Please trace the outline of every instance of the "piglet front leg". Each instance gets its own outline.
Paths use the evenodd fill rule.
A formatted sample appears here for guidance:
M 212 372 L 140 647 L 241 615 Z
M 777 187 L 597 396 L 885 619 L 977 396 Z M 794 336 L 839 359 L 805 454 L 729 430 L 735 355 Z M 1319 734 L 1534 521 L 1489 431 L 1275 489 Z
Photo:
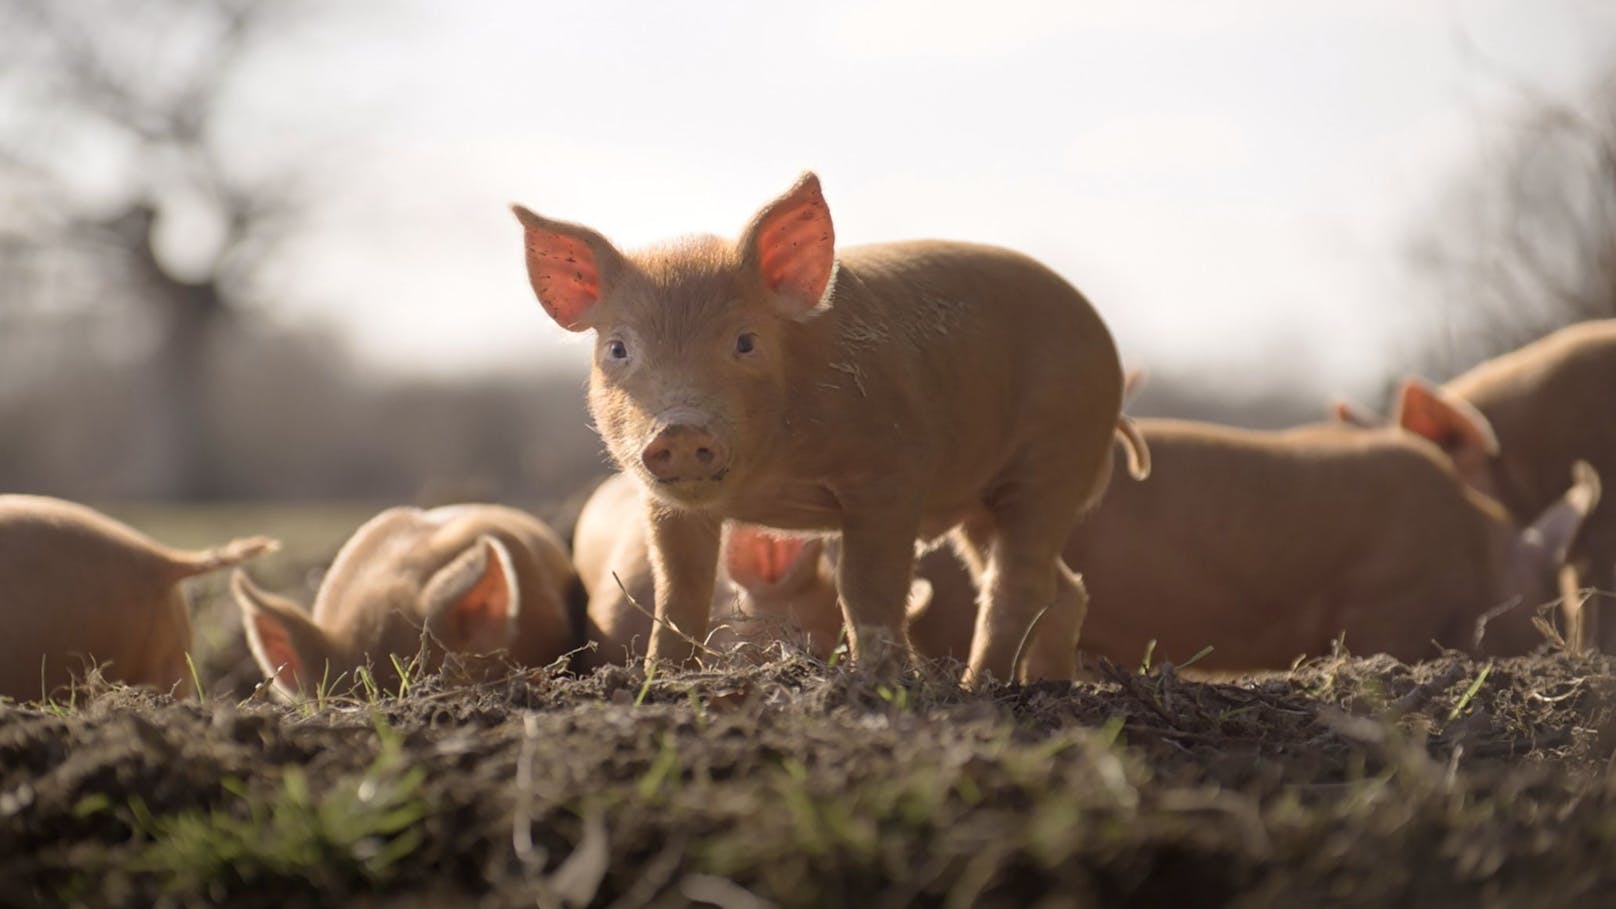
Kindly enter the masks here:
M 705 639 L 717 572 L 721 520 L 704 512 L 677 509 L 653 500 L 648 505 L 648 523 L 650 531 L 650 558 L 656 591 L 655 622 L 651 631 L 646 658 L 647 668 L 659 663 L 686 666 L 693 660 L 697 644 Z

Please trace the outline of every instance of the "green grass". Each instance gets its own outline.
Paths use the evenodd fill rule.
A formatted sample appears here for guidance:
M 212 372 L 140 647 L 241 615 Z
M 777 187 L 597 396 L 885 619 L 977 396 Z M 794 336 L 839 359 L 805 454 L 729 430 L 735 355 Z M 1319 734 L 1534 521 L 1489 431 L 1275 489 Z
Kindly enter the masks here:
M 635 707 L 641 706 L 650 690 L 657 671 L 656 664 L 652 664 L 648 669 L 644 680 L 633 702 Z
M 398 698 L 403 699 L 408 697 L 412 681 L 415 677 L 422 664 L 422 657 L 418 655 L 407 662 L 403 661 L 395 654 L 389 654 L 389 658 L 399 678 L 397 693 Z
M 399 862 L 418 849 L 425 837 L 421 824 L 434 810 L 423 794 L 424 769 L 409 766 L 404 758 L 400 735 L 378 720 L 379 754 L 364 773 L 335 779 L 317 795 L 301 766 L 284 767 L 277 785 L 267 791 L 230 778 L 221 784 L 228 797 L 220 807 L 156 818 L 137 798 L 130 803 L 136 829 L 147 838 L 130 865 L 133 870 L 162 875 L 170 892 L 230 891 L 253 882 L 298 879 L 323 887 L 381 883 L 393 875 Z M 104 805 L 87 798 L 78 805 L 80 813 L 99 811 Z
M 1448 724 L 1456 721 L 1465 711 L 1482 687 L 1494 665 L 1490 661 L 1484 665 L 1458 702 L 1452 708 L 1447 718 Z
M 197 666 L 190 653 L 186 652 L 185 657 L 189 673 L 193 684 L 194 696 L 200 701 L 205 699 L 205 690 Z

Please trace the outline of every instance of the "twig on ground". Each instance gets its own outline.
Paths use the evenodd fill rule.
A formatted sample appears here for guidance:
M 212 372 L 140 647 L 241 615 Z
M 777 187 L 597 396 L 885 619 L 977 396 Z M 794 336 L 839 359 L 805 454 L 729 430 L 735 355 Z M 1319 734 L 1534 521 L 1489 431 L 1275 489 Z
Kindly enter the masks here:
M 719 652 L 710 648 L 704 643 L 687 634 L 670 622 L 656 615 L 652 610 L 648 610 L 630 594 L 616 572 L 612 572 L 612 578 L 624 595 L 629 604 L 656 623 L 668 629 L 682 640 L 699 650 L 711 656 L 720 656 Z

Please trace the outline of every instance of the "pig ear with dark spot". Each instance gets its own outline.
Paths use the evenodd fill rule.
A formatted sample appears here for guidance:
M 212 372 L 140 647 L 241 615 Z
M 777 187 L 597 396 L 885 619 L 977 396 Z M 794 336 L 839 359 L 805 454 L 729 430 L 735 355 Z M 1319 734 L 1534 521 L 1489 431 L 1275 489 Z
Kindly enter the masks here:
M 424 592 L 428 628 L 448 650 L 464 653 L 488 653 L 508 649 L 513 642 L 519 606 L 519 592 L 511 557 L 505 545 L 493 536 L 484 535 L 428 582 Z
M 834 227 L 816 175 L 810 172 L 804 174 L 790 190 L 761 209 L 742 234 L 740 253 L 746 268 L 755 274 L 772 303 L 788 318 L 802 319 L 830 305 L 836 269 Z
M 331 650 L 324 633 L 299 607 L 289 601 L 266 592 L 254 585 L 244 571 L 236 570 L 231 581 L 232 594 L 242 613 L 242 623 L 249 647 L 266 679 L 272 682 L 277 693 L 286 698 L 294 698 L 309 693 L 326 675 Z
M 1490 422 L 1470 404 L 1417 378 L 1409 378 L 1404 381 L 1399 391 L 1395 423 L 1404 429 L 1430 440 L 1457 459 L 1460 454 L 1470 453 L 1492 458 L 1499 453 L 1499 443 Z
M 595 326 L 595 309 L 610 283 L 621 271 L 622 255 L 598 233 L 578 225 L 547 219 L 519 205 L 511 207 L 523 227 L 526 265 L 532 288 L 544 309 L 559 325 L 570 331 L 585 331 Z

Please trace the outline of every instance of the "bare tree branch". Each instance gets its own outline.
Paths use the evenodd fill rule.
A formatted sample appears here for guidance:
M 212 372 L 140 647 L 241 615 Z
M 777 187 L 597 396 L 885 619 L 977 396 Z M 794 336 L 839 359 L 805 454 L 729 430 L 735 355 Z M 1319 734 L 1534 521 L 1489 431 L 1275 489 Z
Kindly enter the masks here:
M 1439 284 L 1444 302 L 1433 346 L 1426 352 L 1438 374 L 1448 374 L 1570 322 L 1616 315 L 1616 70 L 1601 79 L 1581 99 L 1557 99 L 1492 64 L 1471 46 L 1469 55 L 1530 103 L 1495 160 L 1454 186 L 1432 230 L 1412 244 L 1410 261 Z
M 9 296 L 32 295 L 35 313 L 104 313 L 108 319 L 141 312 L 158 330 L 159 341 L 148 368 L 154 379 L 154 433 L 169 450 L 169 495 L 204 497 L 214 494 L 208 373 L 217 326 L 250 304 L 255 274 L 269 267 L 279 247 L 305 217 L 310 198 L 297 172 L 255 177 L 242 172 L 240 155 L 219 146 L 220 121 L 229 116 L 236 76 L 259 47 L 276 39 L 301 5 L 277 0 L 124 0 L 68 4 L 47 0 L 13 0 L 0 47 L 0 154 L 0 186 L 28 186 L 43 202 L 7 216 L 16 226 L 4 235 L 33 250 L 0 257 L 0 284 Z M 160 243 L 164 219 L 195 207 L 220 227 L 216 243 L 189 249 L 190 265 L 182 270 Z M 88 159 L 111 163 L 121 183 L 113 198 L 90 198 L 78 166 Z M 64 256 L 93 278 L 72 283 L 42 281 L 29 276 Z

